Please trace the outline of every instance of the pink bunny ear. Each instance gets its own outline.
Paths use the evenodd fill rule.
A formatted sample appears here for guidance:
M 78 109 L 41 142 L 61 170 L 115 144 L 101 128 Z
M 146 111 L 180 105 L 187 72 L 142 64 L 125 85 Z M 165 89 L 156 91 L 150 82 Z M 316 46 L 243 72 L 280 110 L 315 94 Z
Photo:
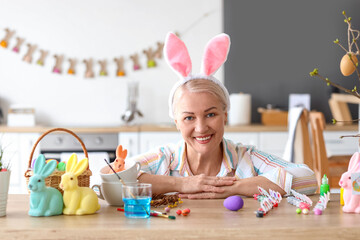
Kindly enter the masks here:
M 166 59 L 168 63 L 172 68 L 174 70 L 178 73 L 183 77 L 187 77 L 191 72 L 192 68 L 192 65 L 190 57 L 187 49 L 183 41 L 182 41 L 173 33 L 168 33 L 165 43 L 164 48 L 165 59 Z
M 202 73 L 206 75 L 206 76 L 213 75 L 222 65 L 226 60 L 230 46 L 230 39 L 228 35 L 223 33 L 216 36 L 210 40 L 207 44 L 205 48 L 205 52 L 203 57 L 202 66 Z
M 359 152 L 355 152 L 351 158 L 348 166 L 348 172 L 356 172 L 360 171 L 360 154 Z

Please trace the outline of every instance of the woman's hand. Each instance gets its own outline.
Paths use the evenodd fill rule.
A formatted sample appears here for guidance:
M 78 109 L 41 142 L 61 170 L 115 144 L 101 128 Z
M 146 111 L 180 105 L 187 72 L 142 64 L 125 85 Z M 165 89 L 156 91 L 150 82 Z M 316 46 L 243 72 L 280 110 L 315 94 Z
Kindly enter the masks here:
M 233 195 L 252 196 L 256 193 L 259 193 L 258 186 L 262 187 L 267 191 L 271 189 L 278 192 L 283 195 L 287 193 L 280 187 L 266 178 L 262 176 L 257 176 L 255 177 L 240 179 L 237 180 L 231 185 L 221 187 L 222 192 L 216 191 L 208 192 L 202 191 L 204 192 L 190 193 L 185 193 L 179 194 L 179 198 L 198 199 L 223 198 L 225 198 Z
M 179 192 L 185 194 L 208 193 L 222 193 L 225 191 L 224 187 L 233 185 L 237 178 L 233 177 L 222 177 L 206 176 L 203 174 L 199 175 L 186 177 L 178 178 L 179 182 Z
M 236 195 L 236 189 L 239 182 L 240 181 L 236 181 L 231 185 L 220 187 L 217 188 L 221 190 L 222 191 L 214 191 L 191 193 L 180 193 L 179 196 L 180 198 L 197 199 L 221 199 L 226 198 L 233 195 Z

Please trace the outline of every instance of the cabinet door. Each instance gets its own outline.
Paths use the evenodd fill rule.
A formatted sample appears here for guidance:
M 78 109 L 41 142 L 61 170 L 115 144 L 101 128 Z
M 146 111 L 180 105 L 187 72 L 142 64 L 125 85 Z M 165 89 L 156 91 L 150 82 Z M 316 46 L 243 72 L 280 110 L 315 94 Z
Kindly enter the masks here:
M 141 133 L 140 134 L 140 153 L 143 153 L 148 151 L 158 146 L 170 143 L 174 143 L 175 144 L 182 139 L 180 132 L 143 132 Z
M 285 150 L 286 143 L 288 138 L 288 133 L 286 132 L 261 132 L 259 136 L 259 144 L 258 149 L 267 153 L 275 155 L 279 157 L 282 157 Z
M 128 153 L 128 157 L 131 157 L 136 155 L 139 154 L 139 133 L 135 132 L 121 132 L 123 133 L 119 133 L 119 137 L 118 141 L 123 147 L 127 149 Z
M 11 175 L 10 180 L 9 193 L 14 194 L 27 193 L 26 178 L 23 176 L 28 167 L 28 163 L 32 147 L 38 137 L 38 134 L 28 133 L 4 133 L 1 138 L 1 144 L 4 149 L 4 161 L 6 162 L 10 161 Z M 35 157 L 39 154 L 39 150 L 35 150 L 34 157 Z
M 325 131 L 324 134 L 324 138 L 326 147 L 327 155 L 328 157 L 332 156 L 341 155 L 351 155 L 356 152 L 359 151 L 359 139 L 357 138 L 352 137 L 340 138 L 341 136 L 352 135 L 356 134 L 357 133 L 344 131 L 345 132 L 335 131 L 336 132 L 330 131 Z
M 225 132 L 224 137 L 225 138 L 230 140 L 234 142 L 235 143 L 240 143 L 244 145 L 253 145 L 257 147 L 258 147 L 259 141 L 259 134 L 254 132 Z

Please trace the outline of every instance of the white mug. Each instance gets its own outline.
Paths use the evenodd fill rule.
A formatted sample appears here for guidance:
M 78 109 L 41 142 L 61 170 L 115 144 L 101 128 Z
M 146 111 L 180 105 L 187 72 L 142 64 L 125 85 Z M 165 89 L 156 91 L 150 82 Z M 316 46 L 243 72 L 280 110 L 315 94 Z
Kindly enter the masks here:
M 125 170 L 118 172 L 117 173 L 118 176 L 126 183 L 136 182 L 138 174 L 141 168 L 141 164 L 138 162 L 129 162 L 131 163 L 126 162 L 125 166 Z M 109 166 L 104 166 L 100 171 L 100 176 L 103 182 L 119 182 L 119 178 L 114 174 L 116 173 L 108 173 L 110 169 L 111 170 Z M 128 164 L 131 166 L 127 167 L 127 165 Z
M 118 181 L 116 182 L 104 182 L 100 184 L 102 185 L 93 185 L 92 188 L 95 192 L 98 192 L 93 188 L 97 188 L 99 190 L 99 194 L 96 193 L 98 197 L 98 198 L 106 201 L 109 205 L 118 206 L 123 206 L 124 204 L 122 198 L 122 183 Z M 137 182 L 132 183 L 133 184 Z

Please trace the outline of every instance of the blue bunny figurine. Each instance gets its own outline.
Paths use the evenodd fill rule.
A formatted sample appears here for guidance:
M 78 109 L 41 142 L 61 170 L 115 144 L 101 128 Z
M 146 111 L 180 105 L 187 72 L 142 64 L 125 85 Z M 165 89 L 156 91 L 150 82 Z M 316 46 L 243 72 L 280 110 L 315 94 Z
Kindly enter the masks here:
M 49 176 L 54 171 L 57 166 L 57 162 L 54 160 L 52 160 L 47 163 L 46 164 L 44 155 L 40 154 L 36 160 L 34 166 L 34 176 L 30 177 L 28 187 L 31 192 L 30 197 L 30 209 L 28 213 L 31 216 L 49 216 L 58 215 L 62 214 L 63 208 L 63 199 L 62 195 L 59 190 L 54 188 L 45 186 L 45 178 Z

